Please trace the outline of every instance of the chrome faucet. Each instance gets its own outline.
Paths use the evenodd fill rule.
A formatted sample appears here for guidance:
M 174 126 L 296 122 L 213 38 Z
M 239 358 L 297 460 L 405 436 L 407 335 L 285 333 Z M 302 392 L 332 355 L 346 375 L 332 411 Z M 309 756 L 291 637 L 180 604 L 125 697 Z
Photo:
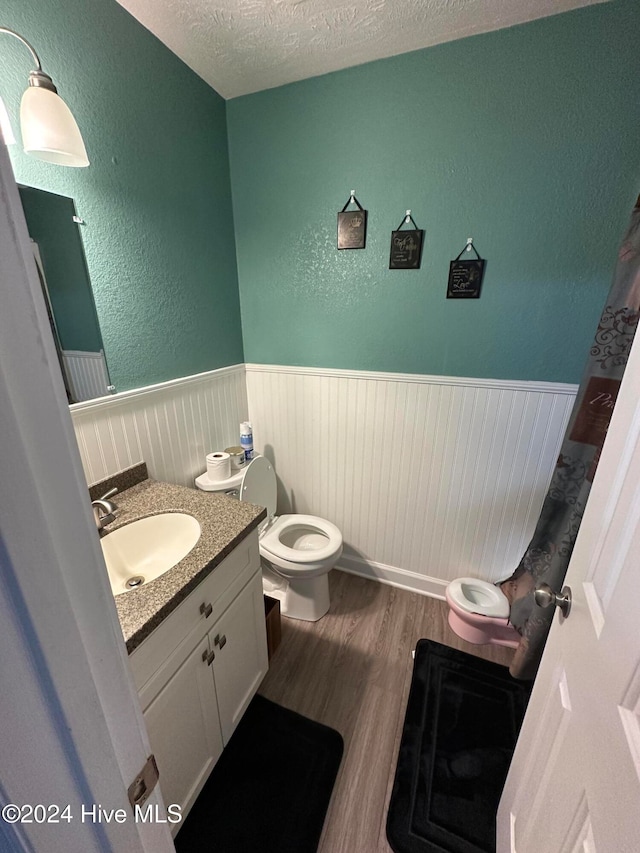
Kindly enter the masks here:
M 119 507 L 108 499 L 118 492 L 118 488 L 114 487 L 100 498 L 92 501 L 91 505 L 93 510 L 96 525 L 99 531 L 102 531 L 105 526 L 115 520 L 115 511 Z

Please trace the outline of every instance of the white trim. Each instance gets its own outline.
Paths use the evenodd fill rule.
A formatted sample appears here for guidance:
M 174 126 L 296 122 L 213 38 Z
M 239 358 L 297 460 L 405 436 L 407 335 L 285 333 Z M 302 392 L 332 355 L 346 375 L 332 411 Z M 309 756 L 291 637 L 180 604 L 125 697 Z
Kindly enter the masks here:
M 121 392 L 111 395 L 70 405 L 70 409 L 73 414 L 101 408 L 105 406 L 113 406 L 137 397 L 143 397 L 147 395 L 174 387 L 210 381 L 213 377 L 218 377 L 228 374 L 245 371 L 245 365 L 241 363 L 196 374 Z
M 66 349 L 61 349 L 62 355 L 80 359 L 89 359 L 104 358 L 104 352 L 102 349 L 98 351 L 82 351 Z M 80 404 L 72 404 L 75 405 L 82 405 Z
M 335 569 L 370 579 L 388 585 L 441 600 L 445 600 L 445 592 L 448 582 L 435 578 L 357 557 L 350 556 L 343 554 Z
M 509 380 L 418 374 L 412 374 L 342 369 L 246 363 L 246 372 L 291 374 L 392 382 L 488 388 L 500 390 L 517 390 L 521 391 L 570 395 L 575 396 L 579 385 L 541 381 Z
M 239 372 L 273 373 L 359 379 L 364 380 L 488 388 L 571 395 L 576 395 L 578 385 L 573 384 L 522 380 L 510 380 L 418 374 L 411 374 L 371 371 L 248 363 L 236 364 L 129 390 L 83 402 L 70 405 L 71 413 L 78 413 L 153 393 L 157 391 L 204 381 L 227 374 Z

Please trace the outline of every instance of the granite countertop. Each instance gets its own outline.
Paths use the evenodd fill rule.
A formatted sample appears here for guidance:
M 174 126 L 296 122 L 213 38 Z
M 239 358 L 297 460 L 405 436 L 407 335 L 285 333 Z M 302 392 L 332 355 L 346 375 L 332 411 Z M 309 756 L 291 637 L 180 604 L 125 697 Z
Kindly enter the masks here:
M 201 535 L 193 549 L 174 567 L 158 578 L 138 588 L 114 597 L 120 622 L 128 652 L 132 652 L 242 540 L 251 531 L 266 517 L 266 509 L 219 494 L 201 492 L 185 487 L 147 479 L 120 492 L 114 499 L 117 504 L 116 520 L 105 527 L 105 534 L 140 518 L 172 511 L 190 513 L 201 525 Z

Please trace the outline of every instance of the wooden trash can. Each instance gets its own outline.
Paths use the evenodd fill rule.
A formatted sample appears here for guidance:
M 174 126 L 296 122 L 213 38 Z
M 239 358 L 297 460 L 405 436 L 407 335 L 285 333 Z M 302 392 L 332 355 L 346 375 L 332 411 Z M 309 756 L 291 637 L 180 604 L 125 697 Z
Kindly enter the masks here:
M 280 601 L 265 595 L 264 601 L 267 641 L 268 656 L 269 662 L 281 642 L 281 624 Z

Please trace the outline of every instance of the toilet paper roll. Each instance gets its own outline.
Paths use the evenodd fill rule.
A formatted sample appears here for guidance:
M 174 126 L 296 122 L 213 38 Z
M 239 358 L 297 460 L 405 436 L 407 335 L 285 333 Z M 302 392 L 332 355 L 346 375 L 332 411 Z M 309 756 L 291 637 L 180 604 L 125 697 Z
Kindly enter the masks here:
M 231 475 L 231 467 L 230 456 L 228 453 L 219 451 L 210 453 L 206 456 L 207 474 L 210 481 L 215 482 L 219 482 L 228 479 Z

